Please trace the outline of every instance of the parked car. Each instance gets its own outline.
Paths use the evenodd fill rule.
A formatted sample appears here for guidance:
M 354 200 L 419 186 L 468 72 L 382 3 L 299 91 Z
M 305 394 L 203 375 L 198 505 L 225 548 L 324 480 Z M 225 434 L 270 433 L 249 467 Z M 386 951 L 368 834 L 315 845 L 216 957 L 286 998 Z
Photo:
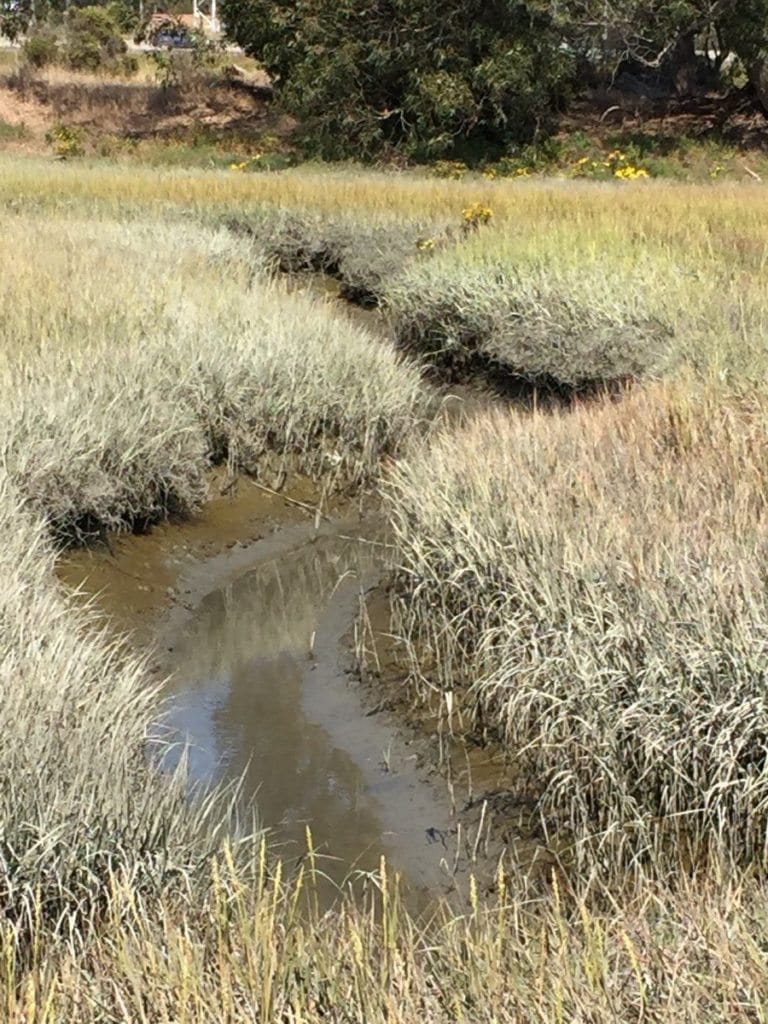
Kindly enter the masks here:
M 159 30 L 151 39 L 152 44 L 159 48 L 163 48 L 174 49 L 178 48 L 187 49 L 194 47 L 194 41 L 185 28 L 168 28 Z

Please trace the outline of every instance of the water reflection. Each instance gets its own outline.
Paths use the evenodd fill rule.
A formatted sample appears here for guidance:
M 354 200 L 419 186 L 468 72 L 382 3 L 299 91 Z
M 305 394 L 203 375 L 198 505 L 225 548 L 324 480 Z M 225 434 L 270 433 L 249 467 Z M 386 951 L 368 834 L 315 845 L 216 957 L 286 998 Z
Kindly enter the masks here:
M 299 856 L 305 848 L 305 830 L 309 824 L 316 845 L 338 863 L 327 862 L 323 868 L 339 880 L 354 866 L 367 870 L 375 869 L 382 850 L 388 852 L 387 830 L 370 783 L 370 764 L 362 766 L 332 740 L 324 726 L 307 717 L 307 692 L 320 686 L 346 686 L 334 657 L 331 666 L 313 654 L 313 637 L 321 626 L 339 580 L 359 579 L 374 569 L 374 547 L 328 535 L 257 568 L 205 598 L 178 653 L 171 690 L 170 726 L 190 739 L 190 771 L 194 780 L 206 781 L 244 777 L 244 798 L 256 796 L 262 822 L 276 831 L 288 854 Z M 349 706 L 350 728 L 354 730 L 360 709 Z M 378 759 L 380 751 L 370 750 L 370 757 Z

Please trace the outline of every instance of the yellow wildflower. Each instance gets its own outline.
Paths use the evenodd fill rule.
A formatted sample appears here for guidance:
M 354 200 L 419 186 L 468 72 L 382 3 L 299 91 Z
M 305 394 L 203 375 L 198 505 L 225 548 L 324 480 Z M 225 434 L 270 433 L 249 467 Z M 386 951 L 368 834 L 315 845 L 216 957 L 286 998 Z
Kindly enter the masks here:
M 493 211 L 490 207 L 486 206 L 481 203 L 475 203 L 463 210 L 463 216 L 465 228 L 472 229 L 488 224 L 493 216 Z

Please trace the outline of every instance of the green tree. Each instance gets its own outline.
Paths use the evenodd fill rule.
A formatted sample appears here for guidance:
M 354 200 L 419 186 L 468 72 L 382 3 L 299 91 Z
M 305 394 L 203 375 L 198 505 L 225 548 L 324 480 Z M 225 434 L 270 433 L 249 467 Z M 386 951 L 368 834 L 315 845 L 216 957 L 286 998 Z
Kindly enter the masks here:
M 71 13 L 76 12 L 81 8 L 95 7 L 108 12 L 110 17 L 123 32 L 133 31 L 139 19 L 140 4 L 139 0 L 75 0 L 0 0 L 0 34 L 14 42 L 26 34 L 35 26 L 60 27 Z
M 27 31 L 32 18 L 32 9 L 31 0 L 0 0 L 0 36 L 4 36 L 13 43 Z
M 307 145 L 327 157 L 352 155 L 370 157 L 397 146 L 415 156 L 460 155 L 476 145 L 499 147 L 529 141 L 551 126 L 567 90 L 572 68 L 551 15 L 541 4 L 517 0 L 239 0 L 224 0 L 222 12 L 229 36 L 264 65 L 286 107 L 299 119 Z
M 696 85 L 696 72 L 703 62 L 700 56 L 702 51 L 712 55 L 715 66 L 730 53 L 737 55 L 750 73 L 764 57 L 768 40 L 768 0 L 551 0 L 549 5 L 564 33 L 580 51 L 600 60 L 609 69 L 629 63 L 665 72 L 681 94 L 692 91 Z
M 74 69 L 92 71 L 118 69 L 121 65 L 120 61 L 127 49 L 111 7 L 94 5 L 77 8 L 70 11 L 66 24 L 65 43 L 63 56 L 66 63 Z

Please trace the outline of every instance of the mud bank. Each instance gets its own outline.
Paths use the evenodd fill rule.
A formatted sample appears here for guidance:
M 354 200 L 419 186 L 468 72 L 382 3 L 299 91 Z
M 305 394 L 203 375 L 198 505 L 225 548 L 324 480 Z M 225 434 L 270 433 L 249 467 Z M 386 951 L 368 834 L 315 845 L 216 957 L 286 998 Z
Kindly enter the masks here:
M 212 480 L 212 499 L 196 521 L 162 525 L 146 535 L 113 538 L 108 548 L 72 552 L 58 565 L 61 580 L 106 614 L 116 630 L 129 633 L 135 646 L 150 653 L 153 672 L 165 681 L 166 707 L 161 727 L 174 742 L 188 740 L 191 780 L 204 783 L 241 779 L 243 802 L 254 801 L 289 867 L 305 859 L 308 831 L 331 890 L 342 884 L 357 884 L 378 867 L 382 854 L 403 876 L 413 905 L 423 908 L 435 894 L 453 894 L 464 901 L 471 872 L 489 887 L 506 842 L 490 832 L 487 807 L 444 783 L 427 733 L 404 723 L 405 704 L 387 712 L 369 684 L 362 685 L 354 669 L 355 620 L 365 597 L 375 594 L 383 563 L 382 524 L 373 501 L 361 505 L 341 500 L 319 506 L 319 494 L 309 480 L 294 480 L 283 494 L 271 493 L 245 479 L 229 488 L 220 474 Z
M 496 884 L 490 868 L 501 859 L 503 868 L 532 882 L 541 881 L 547 884 L 553 871 L 560 871 L 561 863 L 544 830 L 533 795 L 526 795 L 509 757 L 498 743 L 476 733 L 457 700 L 449 707 L 439 692 L 413 692 L 406 684 L 409 672 L 407 652 L 392 630 L 390 602 L 386 585 L 380 584 L 368 590 L 361 619 L 365 624 L 356 669 L 366 705 L 413 740 L 418 748 L 421 774 L 448 788 L 454 827 L 472 847 L 476 863 L 473 869 L 480 883 L 488 890 Z

